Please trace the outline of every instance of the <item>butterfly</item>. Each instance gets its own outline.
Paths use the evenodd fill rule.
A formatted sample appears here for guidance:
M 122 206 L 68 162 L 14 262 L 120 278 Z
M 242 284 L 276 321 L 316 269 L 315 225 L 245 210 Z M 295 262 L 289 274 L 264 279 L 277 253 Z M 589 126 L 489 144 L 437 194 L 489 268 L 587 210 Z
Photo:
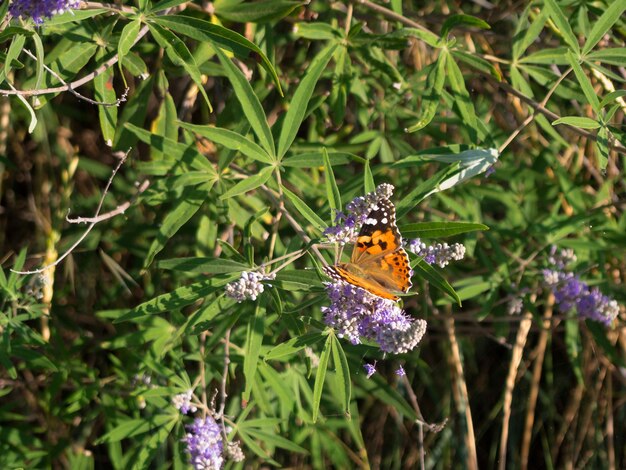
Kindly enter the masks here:
M 400 298 L 395 293 L 406 293 L 411 287 L 411 272 L 408 255 L 402 246 L 402 238 L 395 221 L 395 207 L 388 199 L 382 198 L 371 210 L 361 228 L 352 251 L 350 262 L 323 267 L 324 272 L 333 279 L 344 281 L 364 289 L 374 295 L 396 301 Z

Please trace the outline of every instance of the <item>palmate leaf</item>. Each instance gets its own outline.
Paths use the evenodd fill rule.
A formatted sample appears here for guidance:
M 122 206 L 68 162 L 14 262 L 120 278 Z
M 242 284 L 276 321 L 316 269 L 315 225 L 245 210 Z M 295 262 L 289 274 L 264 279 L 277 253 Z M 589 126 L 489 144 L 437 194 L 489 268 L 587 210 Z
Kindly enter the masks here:
M 321 51 L 313 60 L 307 70 L 306 74 L 299 85 L 291 101 L 281 129 L 278 145 L 277 154 L 278 158 L 282 159 L 294 140 L 306 113 L 307 107 L 317 83 L 322 73 L 335 52 L 338 44 L 331 44 Z
M 232 62 L 218 47 L 214 49 L 229 79 L 246 118 L 257 136 L 261 145 L 269 155 L 274 156 L 276 152 L 274 144 L 274 140 L 262 106 L 252 87 L 240 69 L 235 66 Z
M 204 88 L 202 81 L 201 74 L 199 70 L 194 57 L 189 50 L 184 42 L 170 31 L 156 24 L 148 24 L 151 32 L 154 38 L 165 51 L 172 62 L 184 68 L 196 85 L 200 93 L 204 99 L 210 111 L 212 111 L 212 106 Z
M 174 31 L 187 36 L 199 42 L 210 42 L 233 53 L 238 56 L 244 58 L 252 52 L 257 54 L 260 57 L 262 66 L 266 69 L 272 78 L 280 94 L 283 94 L 276 70 L 261 49 L 241 35 L 224 27 L 193 17 L 181 15 L 167 15 L 152 18 L 151 20 Z
M 254 142 L 250 140 L 245 136 L 237 132 L 222 128 L 205 125 L 206 126 L 196 125 L 182 122 L 178 122 L 181 127 L 196 134 L 200 135 L 231 150 L 238 151 L 248 157 L 266 164 L 271 164 L 274 160 L 264 149 Z

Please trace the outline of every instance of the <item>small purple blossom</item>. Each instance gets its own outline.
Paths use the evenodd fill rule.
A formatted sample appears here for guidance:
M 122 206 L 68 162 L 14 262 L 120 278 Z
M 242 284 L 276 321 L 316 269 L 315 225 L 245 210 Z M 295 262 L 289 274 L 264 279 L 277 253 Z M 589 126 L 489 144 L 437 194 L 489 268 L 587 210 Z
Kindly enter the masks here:
M 608 327 L 619 314 L 619 306 L 616 301 L 607 296 L 603 295 L 598 288 L 591 288 L 577 276 L 570 272 L 545 269 L 543 272 L 545 282 L 554 294 L 557 307 L 562 313 L 566 313 L 573 309 L 575 309 L 581 318 L 586 318 L 603 323 Z
M 550 253 L 548 258 L 548 262 L 552 267 L 557 269 L 562 270 L 569 264 L 575 262 L 577 258 L 573 250 L 574 249 L 563 249 L 557 252 L 558 249 L 556 245 L 552 245 L 550 249 Z
M 367 364 L 367 363 L 363 366 L 366 372 L 366 377 L 367 379 L 371 378 L 372 375 L 376 373 L 376 369 L 375 364 Z
M 426 263 L 431 264 L 437 264 L 439 267 L 444 268 L 453 260 L 460 260 L 464 258 L 466 249 L 463 244 L 457 243 L 450 245 L 446 243 L 440 243 L 430 246 L 425 244 L 420 238 L 412 239 L 408 244 L 408 250 L 413 253 L 423 258 Z
M 329 242 L 337 243 L 344 245 L 353 242 L 356 238 L 367 217 L 371 211 L 381 199 L 389 199 L 393 194 L 393 186 L 389 184 L 381 184 L 373 191 L 364 196 L 357 197 L 345 206 L 346 212 L 337 212 L 335 216 L 335 225 L 325 229 L 324 234 Z
M 375 296 L 356 286 L 340 281 L 326 284 L 326 288 L 331 304 L 327 307 L 322 307 L 326 324 L 337 329 L 339 337 L 344 337 L 354 344 L 360 343 L 362 339 L 373 341 L 377 343 L 382 351 L 399 354 L 408 352 L 416 347 L 421 340 L 426 330 L 426 322 L 421 319 L 414 319 L 406 314 L 395 302 Z
M 31 17 L 36 24 L 42 24 L 45 19 L 64 12 L 78 7 L 81 0 L 13 0 L 10 6 L 10 12 L 13 17 Z
M 221 468 L 224 462 L 223 451 L 223 444 L 220 427 L 212 417 L 208 416 L 204 419 L 196 418 L 193 424 L 187 427 L 189 432 L 183 440 L 187 446 L 187 451 L 190 456 L 190 464 L 197 470 L 217 470 Z
M 172 399 L 172 405 L 177 409 L 183 414 L 187 414 L 190 410 L 192 413 L 197 411 L 197 407 L 194 406 L 191 402 L 193 395 L 193 390 L 190 389 L 185 392 L 175 395 Z
M 395 374 L 401 377 L 406 376 L 406 373 L 403 367 L 402 366 L 398 366 L 400 367 L 395 371 Z
M 264 285 L 261 281 L 274 279 L 276 275 L 268 275 L 253 271 L 251 272 L 242 272 L 239 279 L 226 285 L 225 290 L 226 295 L 236 300 L 240 303 L 245 300 L 249 299 L 254 300 L 264 291 Z

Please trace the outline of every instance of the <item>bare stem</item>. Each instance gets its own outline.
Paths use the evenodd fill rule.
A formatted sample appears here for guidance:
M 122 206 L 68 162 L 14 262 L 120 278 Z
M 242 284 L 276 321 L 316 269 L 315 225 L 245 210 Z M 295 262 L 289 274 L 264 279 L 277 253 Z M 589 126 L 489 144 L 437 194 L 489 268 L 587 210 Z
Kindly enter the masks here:
M 20 271 L 10 270 L 13 272 L 24 275 L 29 274 L 38 274 L 58 265 L 64 259 L 75 250 L 74 249 L 80 245 L 97 223 L 101 220 L 99 216 L 104 201 L 114 178 L 118 171 L 125 162 L 131 149 L 125 153 L 113 171 L 106 185 L 93 218 L 90 224 L 81 236 L 64 254 L 59 257 L 52 263 L 46 265 L 38 269 L 30 271 Z

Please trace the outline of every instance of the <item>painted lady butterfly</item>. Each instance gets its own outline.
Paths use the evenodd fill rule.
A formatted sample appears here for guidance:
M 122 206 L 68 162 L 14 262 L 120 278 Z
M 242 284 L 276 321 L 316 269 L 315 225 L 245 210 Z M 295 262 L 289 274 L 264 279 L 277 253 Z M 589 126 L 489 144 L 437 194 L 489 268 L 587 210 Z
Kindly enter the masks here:
M 388 199 L 382 198 L 368 215 L 360 230 L 353 249 L 350 262 L 324 267 L 324 272 L 330 277 L 336 280 L 341 280 L 362 288 L 377 296 L 396 301 L 400 298 L 394 293 L 406 293 L 411 287 L 411 272 L 408 255 L 402 247 L 402 239 L 395 221 L 395 207 Z

